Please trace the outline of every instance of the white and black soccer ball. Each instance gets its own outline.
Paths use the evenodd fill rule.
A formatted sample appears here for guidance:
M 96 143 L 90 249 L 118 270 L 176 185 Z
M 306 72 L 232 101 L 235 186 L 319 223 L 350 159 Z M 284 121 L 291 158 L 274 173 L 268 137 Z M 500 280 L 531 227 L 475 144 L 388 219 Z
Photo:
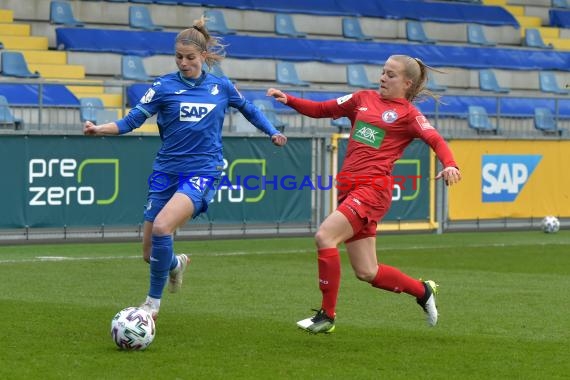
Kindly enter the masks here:
M 555 233 L 559 231 L 560 227 L 560 223 L 557 217 L 553 216 L 546 216 L 542 221 L 541 227 L 542 227 L 543 232 L 548 233 Z
M 137 307 L 127 307 L 116 314 L 112 320 L 111 325 L 111 335 L 115 343 L 120 349 L 127 350 L 144 350 L 151 344 L 155 336 L 155 322 L 149 313 L 142 309 Z

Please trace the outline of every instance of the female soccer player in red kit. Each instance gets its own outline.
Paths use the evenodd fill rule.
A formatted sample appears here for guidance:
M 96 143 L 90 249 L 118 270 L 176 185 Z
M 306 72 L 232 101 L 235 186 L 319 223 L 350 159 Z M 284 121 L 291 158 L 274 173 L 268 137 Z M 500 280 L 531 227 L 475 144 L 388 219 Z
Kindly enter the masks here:
M 267 95 L 307 116 L 315 118 L 339 118 L 345 116 L 351 120 L 351 134 L 341 172 L 345 186 L 338 188 L 338 207 L 321 224 L 315 236 L 318 253 L 318 265 L 319 285 L 322 295 L 321 309 L 314 316 L 297 322 L 298 327 L 312 333 L 331 333 L 335 327 L 335 310 L 340 283 L 341 269 L 338 245 L 344 241 L 351 265 L 358 279 L 368 282 L 374 287 L 397 293 L 403 292 L 414 296 L 426 314 L 428 325 L 436 326 L 438 315 L 435 300 L 437 285 L 434 281 L 422 281 L 412 278 L 396 268 L 378 262 L 376 254 L 376 236 L 377 224 L 389 210 L 392 197 L 392 186 L 378 186 L 373 179 L 390 177 L 395 163 L 413 139 L 420 138 L 431 147 L 443 165 L 443 169 L 435 178 L 445 180 L 447 185 L 453 185 L 462 178 L 449 147 L 438 132 L 411 102 L 423 95 L 432 95 L 425 89 L 429 68 L 421 60 L 403 55 L 392 55 L 386 62 L 381 73 L 379 91 L 365 90 L 331 100 L 320 102 L 297 98 L 274 88 L 268 90 Z M 347 179 L 359 177 L 353 186 L 346 186 Z

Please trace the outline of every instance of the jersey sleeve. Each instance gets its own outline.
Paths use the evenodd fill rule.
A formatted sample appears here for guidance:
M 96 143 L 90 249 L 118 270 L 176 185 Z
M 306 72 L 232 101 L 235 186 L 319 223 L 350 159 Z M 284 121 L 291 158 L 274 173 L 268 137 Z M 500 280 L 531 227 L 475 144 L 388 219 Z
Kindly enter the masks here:
M 246 99 L 237 89 L 229 79 L 224 78 L 224 85 L 228 91 L 229 103 L 230 106 L 237 109 L 253 126 L 270 136 L 280 133 L 267 118 L 260 109 Z
M 442 164 L 446 167 L 452 166 L 453 167 L 458 167 L 455 161 L 452 153 L 448 145 L 444 139 L 439 133 L 431 124 L 427 118 L 418 110 L 414 107 L 410 113 L 410 124 L 415 135 L 428 144 L 435 153 Z
M 139 102 L 124 118 L 116 122 L 119 129 L 119 134 L 125 134 L 139 127 L 149 118 L 158 112 L 160 108 L 162 100 L 161 82 L 158 80 L 148 89 Z
M 350 118 L 354 115 L 357 103 L 358 93 L 354 93 L 343 96 L 336 99 L 332 99 L 324 101 L 314 101 L 312 100 L 299 98 L 289 94 L 287 94 L 287 105 L 304 115 L 314 118 L 332 118 L 336 119 L 345 116 Z

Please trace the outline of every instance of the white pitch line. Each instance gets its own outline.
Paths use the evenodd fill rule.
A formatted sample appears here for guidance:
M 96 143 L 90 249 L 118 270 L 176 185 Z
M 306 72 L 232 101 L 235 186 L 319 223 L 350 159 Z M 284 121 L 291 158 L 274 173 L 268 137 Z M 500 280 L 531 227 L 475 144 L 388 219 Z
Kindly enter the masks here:
M 376 251 L 395 251 L 414 250 L 435 249 L 458 248 L 507 247 L 527 245 L 531 244 L 544 246 L 549 245 L 570 245 L 566 242 L 554 242 L 532 243 L 519 242 L 517 243 L 502 243 L 480 244 L 452 245 L 424 245 L 396 247 L 377 247 Z M 100 257 L 92 256 L 79 257 L 71 256 L 37 256 L 33 258 L 19 259 L 10 259 L 0 260 L 0 264 L 24 263 L 35 262 L 49 262 L 72 261 L 100 261 L 111 260 L 134 259 L 141 259 L 141 255 L 124 256 L 104 256 Z M 314 249 L 292 249 L 288 250 L 270 251 L 271 250 L 250 251 L 222 252 L 195 252 L 190 254 L 197 256 L 217 256 L 215 257 L 232 256 L 261 255 L 266 254 L 283 254 L 306 253 L 314 253 Z M 344 251 L 343 246 L 340 251 Z

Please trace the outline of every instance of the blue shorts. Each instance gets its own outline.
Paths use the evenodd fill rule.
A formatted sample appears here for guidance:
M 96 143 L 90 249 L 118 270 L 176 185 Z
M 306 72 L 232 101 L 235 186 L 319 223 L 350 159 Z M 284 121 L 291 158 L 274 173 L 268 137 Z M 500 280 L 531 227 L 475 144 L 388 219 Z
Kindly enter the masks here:
M 208 205 L 214 197 L 219 180 L 219 176 L 187 176 L 175 174 L 171 174 L 154 171 L 148 180 L 149 188 L 144 214 L 145 221 L 153 222 L 158 214 L 175 193 L 182 193 L 189 197 L 194 206 L 193 219 L 202 213 L 207 211 Z

